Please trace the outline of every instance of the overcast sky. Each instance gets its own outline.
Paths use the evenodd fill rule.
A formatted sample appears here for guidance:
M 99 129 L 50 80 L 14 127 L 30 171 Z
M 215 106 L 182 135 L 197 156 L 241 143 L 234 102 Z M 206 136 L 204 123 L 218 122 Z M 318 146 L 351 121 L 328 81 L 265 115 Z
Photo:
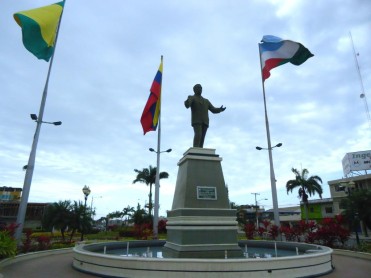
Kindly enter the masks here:
M 371 87 L 371 0 L 244 1 L 210 0 L 104 1 L 67 1 L 65 7 L 49 85 L 49 89 L 44 116 L 45 121 L 63 121 L 62 126 L 42 125 L 29 201 L 34 202 L 52 202 L 62 200 L 83 200 L 82 187 L 87 184 L 92 190 L 88 203 L 96 208 L 97 218 L 125 207 L 148 202 L 149 188 L 143 184 L 131 184 L 136 177 L 134 170 L 156 165 L 156 155 L 147 149 L 157 147 L 157 132 L 150 132 L 143 136 L 140 118 L 162 55 L 164 56 L 161 150 L 172 148 L 172 152 L 161 155 L 161 170 L 169 173 L 169 179 L 161 180 L 160 203 L 160 215 L 171 209 L 178 168 L 177 164 L 187 149 L 192 146 L 193 132 L 190 122 L 190 111 L 184 107 L 184 100 L 193 93 L 192 88 L 195 83 L 202 84 L 204 97 L 209 99 L 214 106 L 224 105 L 228 108 L 221 114 L 210 114 L 210 124 L 204 147 L 214 149 L 223 158 L 222 165 L 225 181 L 229 188 L 230 201 L 240 204 L 251 204 L 255 202 L 253 193 L 259 193 L 259 204 L 268 209 L 272 208 L 268 152 L 255 150 L 256 146 L 267 147 L 258 45 L 263 35 L 272 35 L 302 43 L 315 55 L 299 67 L 287 64 L 272 70 L 265 84 L 272 145 L 282 142 L 283 146 L 273 150 L 279 207 L 299 205 L 298 193 L 287 194 L 285 187 L 287 180 L 295 178 L 290 168 L 308 169 L 310 175 L 319 175 L 323 180 L 324 198 L 330 197 L 327 181 L 342 178 L 342 158 L 349 152 L 370 150 L 370 125 L 368 121 L 364 99 L 360 98 L 361 84 L 357 73 L 350 36 L 351 32 L 356 50 L 366 96 Z M 0 5 L 0 92 L 0 186 L 22 187 L 25 173 L 21 168 L 27 164 L 36 125 L 30 118 L 31 113 L 38 114 L 49 63 L 36 58 L 23 47 L 20 28 L 13 19 L 13 13 L 55 3 L 47 0 L 1 0 Z

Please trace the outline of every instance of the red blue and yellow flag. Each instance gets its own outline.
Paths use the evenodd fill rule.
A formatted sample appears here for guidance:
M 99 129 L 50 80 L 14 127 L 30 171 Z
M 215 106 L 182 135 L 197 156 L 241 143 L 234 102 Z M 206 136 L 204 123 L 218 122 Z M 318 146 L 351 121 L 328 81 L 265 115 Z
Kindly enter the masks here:
M 162 59 L 160 65 L 150 90 L 150 94 L 147 102 L 144 108 L 141 118 L 141 122 L 144 134 L 145 134 L 149 131 L 155 131 L 157 127 L 159 119 L 161 103 L 161 90 L 162 80 L 163 64 Z

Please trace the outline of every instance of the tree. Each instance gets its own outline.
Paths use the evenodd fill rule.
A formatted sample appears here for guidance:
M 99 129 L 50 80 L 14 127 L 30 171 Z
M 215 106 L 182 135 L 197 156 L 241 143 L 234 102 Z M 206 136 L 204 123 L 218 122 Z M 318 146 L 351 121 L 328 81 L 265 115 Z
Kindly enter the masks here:
M 353 190 L 348 198 L 342 199 L 340 205 L 344 210 L 342 213 L 352 228 L 353 231 L 358 225 L 358 220 L 362 222 L 367 227 L 371 230 L 371 191 L 367 190 Z M 367 229 L 364 230 L 367 232 Z
M 90 230 L 92 220 L 91 216 L 90 207 L 85 208 L 84 204 L 81 201 L 72 203 L 71 201 L 67 200 L 53 203 L 47 207 L 44 215 L 42 221 L 43 227 L 47 230 L 51 230 L 54 228 L 60 229 L 61 231 L 63 242 L 65 239 L 65 232 L 68 228 L 72 230 L 70 241 L 77 230 L 82 231 L 83 228 L 85 232 L 86 231 Z
M 109 220 L 115 219 L 119 219 L 121 220 L 124 216 L 124 215 L 123 211 L 114 211 L 116 212 L 112 212 L 108 214 L 107 213 L 106 220 L 106 230 L 108 230 L 109 222 L 110 222 Z
M 126 219 L 127 224 L 128 224 L 130 220 L 129 219 L 131 218 L 135 211 L 134 207 L 130 207 L 129 204 L 127 207 L 123 209 L 123 216 L 127 216 L 127 221 Z
M 138 224 L 136 225 L 142 224 L 149 221 L 145 221 L 149 218 L 149 215 L 147 215 L 145 210 L 141 208 L 140 204 L 138 202 L 137 207 L 137 208 L 133 213 L 132 218 L 134 222 L 134 224 Z
M 107 217 L 110 219 L 114 219 L 119 218 L 119 219 L 123 218 L 124 214 L 122 211 L 114 211 L 116 212 L 112 212 L 108 214 L 107 213 Z
M 76 231 L 85 232 L 90 231 L 92 226 L 92 222 L 91 211 L 89 207 L 85 207 L 85 205 L 80 201 L 74 201 L 73 205 L 71 207 L 71 215 L 69 224 L 71 229 L 72 229 L 70 240 L 71 241 Z
M 155 184 L 156 178 L 157 167 L 148 166 L 150 167 L 148 168 L 144 168 L 140 171 L 141 170 L 134 169 L 134 170 L 137 174 L 136 178 L 133 182 L 133 184 L 138 183 L 136 182 L 145 183 L 148 187 L 148 184 L 150 188 L 149 197 L 149 201 L 148 205 L 149 209 L 149 216 L 153 215 L 152 214 L 152 189 L 152 185 Z M 166 172 L 160 172 L 159 177 L 159 179 L 169 178 L 169 174 Z
M 60 229 L 61 230 L 62 238 L 63 242 L 65 240 L 65 236 L 64 233 L 68 227 L 70 223 L 71 219 L 71 201 L 67 200 L 65 201 L 61 201 L 53 203 L 52 204 L 47 206 L 46 210 L 43 217 L 42 222 L 44 229 L 51 230 L 54 228 Z
M 287 193 L 292 192 L 293 188 L 294 189 L 299 187 L 298 194 L 304 204 L 305 208 L 306 222 L 308 222 L 308 193 L 310 197 L 316 193 L 317 193 L 322 200 L 322 195 L 323 191 L 322 186 L 319 184 L 322 183 L 322 179 L 318 176 L 311 176 L 308 178 L 309 171 L 307 169 L 303 169 L 301 173 L 296 169 L 292 167 L 291 171 L 295 174 L 295 179 L 287 181 L 286 185 Z

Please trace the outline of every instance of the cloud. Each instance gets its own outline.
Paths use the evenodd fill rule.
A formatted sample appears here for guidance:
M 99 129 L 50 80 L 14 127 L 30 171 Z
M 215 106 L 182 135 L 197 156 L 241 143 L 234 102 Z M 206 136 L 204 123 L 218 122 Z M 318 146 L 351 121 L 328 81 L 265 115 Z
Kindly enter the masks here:
M 161 170 L 170 173 L 170 178 L 161 182 L 161 215 L 171 208 L 178 168 L 177 163 L 192 144 L 193 130 L 190 124 L 190 111 L 184 107 L 184 100 L 190 95 L 194 84 L 202 83 L 205 96 L 216 106 L 224 105 L 228 108 L 224 113 L 210 116 L 210 125 L 204 147 L 213 148 L 223 158 L 222 165 L 231 200 L 238 204 L 254 203 L 254 192 L 270 200 L 262 202 L 269 208 L 271 204 L 268 152 L 256 151 L 255 146 L 267 147 L 258 44 L 263 35 L 271 34 L 303 43 L 315 56 L 299 67 L 287 64 L 272 70 L 272 76 L 264 83 L 272 144 L 283 143 L 283 147 L 272 150 L 280 206 L 299 204 L 296 194 L 286 194 L 285 182 L 293 177 L 291 168 L 307 168 L 311 174 L 320 176 L 324 181 L 324 197 L 330 197 L 326 181 L 343 176 L 341 161 L 347 152 L 369 150 L 370 129 L 363 99 L 359 98 L 361 87 L 354 61 L 353 51 L 349 35 L 351 30 L 366 93 L 371 86 L 369 49 L 370 1 L 345 0 L 340 6 L 336 1 L 184 1 L 180 4 L 175 1 L 162 0 L 130 3 L 125 1 L 94 2 L 88 6 L 78 1 L 68 1 L 66 5 L 49 85 L 44 117 L 46 121 L 63 121 L 62 127 L 42 125 L 30 198 L 32 202 L 52 202 L 61 199 L 83 200 L 82 188 L 86 183 L 92 190 L 91 197 L 99 217 L 116 210 L 148 201 L 148 187 L 131 183 L 135 176 L 133 169 L 156 165 L 156 156 L 147 149 L 157 147 L 157 133 L 151 132 L 144 136 L 139 120 L 162 55 L 164 56 L 161 149 L 173 148 L 172 152 L 161 155 Z M 0 79 L 2 98 L 0 105 L 0 186 L 22 187 L 24 176 L 22 168 L 27 162 L 36 125 L 28 116 L 38 112 L 49 64 L 34 58 L 22 45 L 20 29 L 12 17 L 13 12 L 49 4 L 45 0 L 31 1 L 0 1 L 1 46 Z

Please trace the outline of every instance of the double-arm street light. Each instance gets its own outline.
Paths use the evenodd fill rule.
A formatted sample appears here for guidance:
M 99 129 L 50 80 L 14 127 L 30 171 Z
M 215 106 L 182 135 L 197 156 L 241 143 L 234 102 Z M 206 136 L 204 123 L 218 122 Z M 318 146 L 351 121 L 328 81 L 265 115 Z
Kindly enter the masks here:
M 89 187 L 85 185 L 82 190 L 84 195 L 85 200 L 84 207 L 84 212 L 82 222 L 81 229 L 82 227 L 81 234 L 81 241 L 83 241 L 84 235 L 84 229 L 86 218 L 86 211 L 87 205 L 86 207 L 87 199 L 88 197 L 91 192 L 90 188 Z
M 22 232 L 24 225 L 27 208 L 28 201 L 35 163 L 37 146 L 42 123 L 52 124 L 58 126 L 62 124 L 62 121 L 52 122 L 46 122 L 38 119 L 38 116 L 35 114 L 30 114 L 31 119 L 37 123 L 32 146 L 27 165 L 24 166 L 23 169 L 26 170 L 22 192 L 22 195 L 18 210 L 16 222 L 18 225 L 15 231 L 15 238 L 18 245 L 21 243 Z M 42 120 L 43 111 L 43 107 L 40 112 L 39 116 Z M 45 101 L 46 95 L 43 98 L 43 102 Z
M 169 153 L 173 150 L 171 149 L 169 149 L 165 151 L 160 151 L 159 153 L 164 153 L 165 152 Z M 149 151 L 152 152 L 158 153 L 158 152 L 153 149 L 154 148 L 149 148 Z
M 270 150 L 268 148 L 264 148 L 257 146 L 256 149 L 259 150 Z M 277 147 L 281 147 L 282 145 L 282 143 L 278 143 L 278 144 L 270 148 L 272 149 Z
M 169 153 L 173 150 L 172 149 L 168 149 L 165 151 L 160 151 L 158 145 L 158 149 L 157 151 L 152 148 L 148 148 L 150 152 L 155 152 L 157 155 L 157 165 L 156 170 L 155 189 L 155 193 L 154 210 L 153 229 L 153 239 L 158 239 L 158 228 L 159 208 L 159 185 L 160 165 L 160 154 L 165 152 Z
M 42 123 L 51 124 L 57 126 L 62 125 L 62 122 L 61 121 L 51 122 L 43 121 L 39 121 L 37 115 L 35 114 L 30 114 L 31 119 L 38 123 Z
M 281 147 L 283 143 L 279 143 L 272 147 L 271 148 L 270 142 L 269 131 L 268 133 L 268 148 L 264 148 L 257 146 L 256 149 L 259 150 L 268 150 L 270 167 L 270 176 L 271 182 L 272 196 L 273 206 L 274 218 L 274 222 L 277 227 L 280 227 L 279 213 L 278 206 L 277 194 L 276 183 L 273 164 L 272 149 L 277 147 Z

